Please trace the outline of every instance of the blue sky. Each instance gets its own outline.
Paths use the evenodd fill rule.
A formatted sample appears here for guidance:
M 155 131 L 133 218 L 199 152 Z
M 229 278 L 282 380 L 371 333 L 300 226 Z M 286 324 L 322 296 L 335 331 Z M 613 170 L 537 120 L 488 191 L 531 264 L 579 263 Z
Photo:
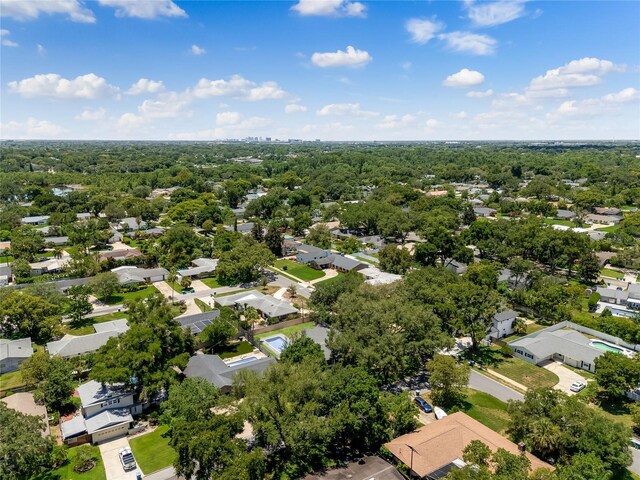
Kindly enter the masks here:
M 335 140 L 640 139 L 640 2 L 411 1 L 405 2 L 330 0 L 228 2 L 147 0 L 0 0 L 1 85 L 0 128 L 1 138 L 154 139 L 210 140 L 251 136 Z

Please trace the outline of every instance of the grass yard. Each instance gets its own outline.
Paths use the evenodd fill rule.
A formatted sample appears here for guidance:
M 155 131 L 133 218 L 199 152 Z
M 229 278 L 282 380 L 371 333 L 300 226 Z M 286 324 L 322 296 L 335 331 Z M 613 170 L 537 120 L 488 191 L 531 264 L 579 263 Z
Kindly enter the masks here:
M 106 475 L 100 452 L 98 447 L 91 447 L 94 457 L 98 461 L 95 467 L 87 472 L 81 473 L 75 473 L 74 468 L 77 447 L 68 450 L 68 460 L 58 469 L 35 476 L 31 480 L 106 480 Z
M 624 277 L 624 273 L 619 271 L 608 268 L 602 268 L 600 272 L 600 275 L 605 277 L 616 278 L 622 278 Z
M 552 218 L 544 218 L 544 223 L 552 225 L 560 225 L 564 226 L 573 227 L 575 226 L 574 222 L 573 222 L 569 220 L 564 220 Z
M 0 375 L 0 391 L 12 390 L 13 389 L 24 385 L 22 378 L 21 372 L 22 371 L 18 370 L 14 372 L 6 373 Z
M 202 282 L 210 288 L 218 288 L 222 286 L 218 281 L 219 280 L 215 277 L 211 277 L 207 278 L 204 278 L 200 279 Z
M 109 305 L 114 305 L 124 303 L 125 301 L 129 301 L 146 298 L 154 294 L 159 293 L 157 289 L 154 286 L 150 285 L 146 287 L 132 292 L 120 293 L 111 296 L 104 302 Z
M 559 381 L 557 375 L 550 371 L 514 357 L 503 355 L 497 347 L 480 347 L 479 352 L 468 352 L 470 358 L 496 372 L 508 378 L 529 388 L 550 387 L 556 385 Z
M 216 349 L 212 353 L 219 355 L 223 359 L 229 358 L 253 352 L 254 347 L 249 342 L 245 341 L 233 343 L 227 344 L 224 348 Z
M 315 326 L 315 322 L 306 322 L 301 324 L 288 327 L 261 334 L 255 336 L 256 339 L 260 340 L 260 339 L 274 335 L 281 334 L 287 336 L 300 331 L 312 328 Z
M 166 282 L 175 292 L 179 294 L 182 292 L 182 288 L 180 284 L 177 282 L 171 282 L 167 280 L 166 281 Z
M 537 324 L 538 323 L 531 323 L 526 325 L 526 332 L 524 335 L 514 334 L 510 336 L 503 339 L 502 338 L 503 341 L 508 343 L 514 340 L 523 336 L 525 336 L 545 328 L 545 326 Z
M 132 439 L 129 442 L 132 451 L 139 467 L 145 475 L 163 469 L 172 465 L 177 453 L 168 444 L 170 438 L 161 436 L 168 431 L 168 426 L 162 424 L 152 432 Z
M 465 401 L 460 410 L 464 412 L 484 425 L 497 432 L 501 433 L 505 431 L 509 424 L 510 419 L 506 410 L 508 404 L 486 393 L 471 389 L 468 389 Z
M 201 312 L 205 312 L 213 310 L 212 309 L 212 307 L 211 307 L 203 301 L 197 298 L 195 298 L 194 301 L 201 311 Z
M 307 281 L 315 280 L 324 277 L 325 273 L 319 270 L 316 270 L 308 266 L 289 260 L 284 259 L 282 260 L 277 260 L 274 264 L 275 267 L 295 277 L 300 280 Z
M 321 284 L 327 284 L 332 283 L 336 281 L 342 276 L 345 274 L 341 272 L 339 272 L 337 276 L 332 277 L 318 282 L 313 285 L 316 286 L 317 286 Z
M 94 317 L 85 318 L 78 322 L 71 322 L 63 324 L 62 329 L 65 334 L 78 336 L 91 334 L 95 333 L 94 324 L 99 323 L 122 319 L 128 319 L 128 314 L 126 313 L 115 312 L 115 313 L 108 314 Z
M 92 317 L 91 318 L 95 323 L 99 323 L 116 320 L 121 319 L 128 319 L 129 316 L 127 312 L 113 312 L 115 313 L 106 314 L 98 316 Z
M 609 226 L 595 229 L 596 231 L 600 231 L 608 233 L 612 233 L 617 231 L 621 228 L 620 227 L 619 225 L 611 225 L 613 226 Z

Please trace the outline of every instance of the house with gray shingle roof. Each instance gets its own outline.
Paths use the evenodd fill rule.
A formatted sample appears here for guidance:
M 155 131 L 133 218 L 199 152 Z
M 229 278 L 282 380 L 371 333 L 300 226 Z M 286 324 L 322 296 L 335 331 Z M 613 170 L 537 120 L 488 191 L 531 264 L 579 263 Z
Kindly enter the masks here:
M 77 336 L 68 335 L 57 341 L 48 342 L 46 348 L 50 355 L 57 355 L 65 358 L 69 358 L 97 351 L 101 347 L 106 344 L 109 339 L 127 331 L 129 327 L 127 320 L 122 319 L 108 322 L 94 324 L 94 328 L 97 333 L 87 335 Z
M 506 337 L 514 333 L 513 325 L 518 315 L 514 310 L 506 310 L 505 311 L 499 312 L 494 315 L 492 325 L 490 329 L 489 336 L 498 339 Z
M 21 363 L 32 356 L 33 350 L 30 338 L 25 338 L 13 340 L 7 339 L 0 339 L 0 373 L 7 373 L 16 371 Z
M 204 312 L 174 318 L 181 325 L 183 329 L 190 329 L 191 334 L 195 335 L 203 331 L 208 326 L 212 324 L 220 315 L 220 310 L 215 309 Z
M 284 300 L 279 300 L 269 295 L 266 295 L 256 290 L 251 290 L 231 295 L 223 296 L 214 299 L 219 306 L 227 306 L 242 310 L 248 307 L 255 308 L 262 317 L 266 319 L 283 318 L 289 315 L 295 314 L 300 311 Z
M 233 376 L 238 372 L 244 370 L 248 370 L 260 373 L 264 372 L 272 363 L 276 362 L 276 358 L 270 357 L 260 358 L 244 363 L 228 365 L 217 355 L 198 354 L 191 357 L 183 373 L 188 378 L 198 377 L 203 378 L 220 389 L 224 392 L 230 391 L 233 381 Z

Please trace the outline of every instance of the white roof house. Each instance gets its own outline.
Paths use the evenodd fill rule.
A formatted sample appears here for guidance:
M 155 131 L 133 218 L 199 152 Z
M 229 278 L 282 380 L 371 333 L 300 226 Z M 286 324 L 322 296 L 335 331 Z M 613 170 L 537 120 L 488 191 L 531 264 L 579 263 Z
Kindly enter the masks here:
M 47 343 L 46 348 L 50 355 L 57 355 L 64 358 L 68 358 L 96 351 L 101 347 L 106 344 L 109 339 L 127 331 L 130 327 L 125 319 L 101 323 L 97 323 L 93 326 L 97 333 L 80 336 L 72 336 L 68 335 L 60 340 Z
M 283 317 L 292 314 L 298 313 L 300 311 L 284 300 L 279 300 L 271 296 L 263 294 L 254 289 L 236 294 L 216 298 L 215 302 L 221 306 L 228 306 L 243 309 L 246 307 L 254 307 L 263 317 L 270 318 Z
M 192 267 L 185 269 L 181 269 L 176 272 L 181 278 L 186 277 L 192 277 L 197 276 L 208 273 L 213 273 L 217 266 L 219 259 L 203 258 L 198 258 L 193 260 L 192 261 Z
M 13 340 L 7 339 L 0 339 L 0 373 L 7 373 L 16 371 L 21 363 L 32 356 L 33 350 L 30 338 L 25 338 Z

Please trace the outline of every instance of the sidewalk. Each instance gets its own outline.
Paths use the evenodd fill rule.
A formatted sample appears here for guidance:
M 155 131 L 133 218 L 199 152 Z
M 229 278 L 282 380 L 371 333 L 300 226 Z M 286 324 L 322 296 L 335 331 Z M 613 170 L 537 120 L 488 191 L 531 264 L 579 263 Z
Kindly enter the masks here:
M 519 390 L 526 392 L 529 388 L 505 376 L 498 373 L 493 370 L 487 368 L 485 371 L 492 376 L 498 379 L 504 383 L 513 387 Z

